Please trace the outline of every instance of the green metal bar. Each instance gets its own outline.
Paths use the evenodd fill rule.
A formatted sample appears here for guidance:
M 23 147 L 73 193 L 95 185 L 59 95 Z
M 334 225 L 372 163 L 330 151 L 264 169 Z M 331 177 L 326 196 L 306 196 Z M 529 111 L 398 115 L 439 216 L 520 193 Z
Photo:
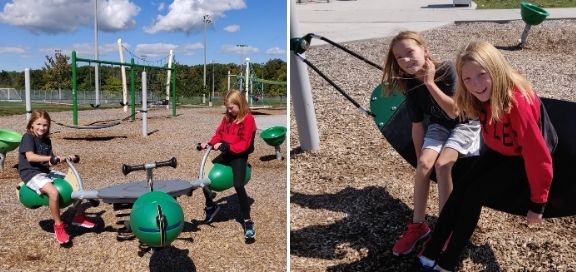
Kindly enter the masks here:
M 78 115 L 77 94 L 77 64 L 76 51 L 72 51 L 72 105 L 73 123 L 74 125 L 78 125 Z
M 177 98 L 176 91 L 176 66 L 174 63 L 173 71 L 171 75 L 172 79 L 172 116 L 175 117 L 176 117 L 176 96 Z
M 144 65 L 132 63 L 125 63 L 113 61 L 97 60 L 81 58 L 77 58 L 78 63 L 79 62 L 84 62 L 102 64 L 118 65 L 120 66 L 124 65 L 125 66 L 129 66 L 143 68 L 149 68 L 165 70 L 173 70 L 173 68 L 164 67 L 156 66 Z
M 135 112 L 136 114 L 135 107 L 136 100 L 135 93 L 135 83 L 136 73 L 134 58 L 131 58 L 131 63 L 127 66 L 130 66 L 131 71 L 130 72 L 130 84 L 131 102 L 130 100 L 131 108 L 131 121 L 135 121 Z

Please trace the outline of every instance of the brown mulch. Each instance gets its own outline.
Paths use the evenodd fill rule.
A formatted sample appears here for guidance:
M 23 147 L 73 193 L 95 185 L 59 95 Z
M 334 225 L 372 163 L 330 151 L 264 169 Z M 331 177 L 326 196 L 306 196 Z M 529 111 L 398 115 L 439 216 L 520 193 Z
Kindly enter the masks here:
M 27 209 L 19 203 L 15 189 L 20 180 L 14 166 L 17 162 L 16 150 L 7 154 L 6 169 L 0 173 L 0 271 L 285 271 L 287 264 L 286 210 L 287 204 L 286 194 L 287 160 L 276 160 L 273 147 L 268 146 L 260 137 L 256 137 L 256 151 L 251 155 L 249 160 L 253 167 L 251 180 L 247 188 L 257 235 L 254 243 L 245 243 L 242 226 L 239 222 L 238 200 L 233 189 L 217 194 L 215 201 L 223 206 L 212 225 L 200 224 L 204 217 L 204 198 L 200 190 L 195 190 L 191 197 L 182 196 L 177 199 L 184 211 L 185 221 L 184 230 L 170 246 L 161 250 L 148 250 L 139 246 L 138 240 L 117 241 L 118 219 L 110 204 L 102 203 L 97 207 L 89 207 L 86 213 L 96 219 L 99 225 L 95 230 L 88 230 L 69 226 L 72 244 L 63 248 L 55 241 L 52 228 L 53 222 L 46 207 Z M 122 163 L 133 164 L 166 160 L 174 156 L 178 161 L 178 167 L 154 169 L 155 180 L 176 179 L 193 180 L 197 178 L 202 153 L 195 150 L 196 143 L 209 140 L 222 117 L 222 108 L 195 108 L 191 109 L 178 109 L 178 117 L 169 117 L 171 112 L 161 109 L 151 109 L 149 115 L 148 131 L 153 132 L 148 138 L 141 137 L 141 121 L 126 122 L 111 128 L 96 130 L 78 130 L 52 125 L 52 141 L 56 154 L 78 154 L 82 158 L 77 166 L 87 189 L 99 189 L 112 185 L 145 179 L 145 172 L 136 172 L 124 177 L 120 171 Z M 127 116 L 119 109 L 80 112 L 79 123 L 84 124 L 99 120 L 107 120 Z M 0 117 L 0 127 L 13 129 L 22 133 L 26 124 L 24 115 Z M 64 123 L 72 118 L 69 112 L 51 113 L 52 118 Z M 72 210 L 64 210 L 64 220 L 71 220 Z M 268 114 L 286 114 L 285 110 L 268 110 Z M 58 166 L 57 170 L 66 171 L 65 166 Z
M 313 71 L 309 70 L 317 123 L 320 137 L 320 151 L 298 153 L 299 141 L 295 117 L 290 119 L 292 153 L 290 167 L 290 263 L 292 271 L 419 271 L 416 253 L 403 257 L 394 257 L 391 251 L 393 244 L 412 216 L 413 169 L 391 148 L 377 129 L 372 119 L 364 115 Z M 423 32 L 433 56 L 441 60 L 454 60 L 456 52 L 471 40 L 487 40 L 500 48 L 514 67 L 526 75 L 540 95 L 572 101 L 576 101 L 576 20 L 548 20 L 531 29 L 525 50 L 517 50 L 516 46 L 525 24 L 521 21 L 502 23 L 461 23 Z M 482 213 L 480 221 L 470 243 L 462 253 L 460 271 L 576 271 L 576 217 L 549 219 L 536 228 L 527 228 L 524 217 L 515 216 L 485 208 Z M 381 79 L 380 71 L 329 45 L 309 48 L 305 56 L 362 105 L 368 105 L 371 92 Z M 345 46 L 377 63 L 383 63 L 391 38 L 346 43 Z M 433 226 L 438 216 L 437 193 L 435 183 L 431 188 L 426 220 Z

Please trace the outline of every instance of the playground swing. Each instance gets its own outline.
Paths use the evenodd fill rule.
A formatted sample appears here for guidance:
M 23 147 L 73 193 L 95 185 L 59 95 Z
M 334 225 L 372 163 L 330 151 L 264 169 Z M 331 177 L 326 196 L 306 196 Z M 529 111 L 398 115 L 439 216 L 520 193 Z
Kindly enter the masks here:
M 301 54 L 309 48 L 312 38 L 320 39 L 382 71 L 382 67 L 337 43 L 319 35 L 310 33 L 300 38 L 292 38 L 290 42 L 290 49 L 292 53 L 306 64 L 360 110 L 367 115 L 373 118 L 378 129 L 394 149 L 410 164 L 415 167 L 417 162 L 414 149 L 414 145 L 410 136 L 411 124 L 404 96 L 396 90 L 391 96 L 383 96 L 382 85 L 376 86 L 372 92 L 370 100 L 370 110 L 363 107 Z M 573 181 L 572 162 L 576 160 L 576 126 L 570 116 L 576 116 L 576 103 L 549 98 L 541 98 L 542 103 L 546 108 L 551 121 L 558 134 L 558 147 L 552 155 L 553 159 L 554 175 L 546 209 L 543 215 L 544 218 L 550 218 L 572 216 L 576 215 L 576 185 Z M 523 216 L 527 214 L 524 206 L 513 203 L 524 203 L 528 200 L 521 193 L 515 192 L 509 194 L 512 198 L 496 200 L 486 204 L 490 208 L 507 213 Z M 454 187 L 458 186 L 458 182 L 464 177 L 479 156 L 458 159 L 454 166 L 453 173 Z M 435 176 L 430 178 L 435 180 Z
M 163 91 L 166 89 L 165 79 L 162 78 L 160 73 L 161 72 L 157 71 L 147 78 L 147 82 L 149 97 L 154 97 L 154 99 L 148 101 L 149 104 L 155 106 L 165 106 L 169 105 L 169 99 L 161 99 Z
M 100 129 L 113 127 L 118 125 L 125 121 L 129 120 L 139 112 L 140 111 L 136 111 L 136 112 L 125 117 L 120 119 L 101 120 L 92 122 L 85 125 L 76 125 L 66 124 L 53 120 L 51 121 L 54 123 L 60 126 L 61 126 L 74 129 Z

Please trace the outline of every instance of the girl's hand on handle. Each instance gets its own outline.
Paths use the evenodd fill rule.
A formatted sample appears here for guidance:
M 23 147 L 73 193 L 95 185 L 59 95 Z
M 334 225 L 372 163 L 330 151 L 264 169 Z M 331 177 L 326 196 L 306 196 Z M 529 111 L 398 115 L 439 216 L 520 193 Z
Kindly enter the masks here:
M 59 156 L 51 156 L 48 162 L 49 162 L 49 166 L 53 166 L 59 164 L 62 160 L 63 158 Z
M 535 224 L 539 224 L 543 222 L 542 214 L 535 213 L 529 210 L 527 214 L 527 223 L 529 226 Z
M 219 150 L 219 148 L 222 143 L 216 143 L 213 147 L 214 150 Z
M 206 143 L 197 143 L 196 149 L 199 151 L 202 150 L 206 149 L 208 144 Z

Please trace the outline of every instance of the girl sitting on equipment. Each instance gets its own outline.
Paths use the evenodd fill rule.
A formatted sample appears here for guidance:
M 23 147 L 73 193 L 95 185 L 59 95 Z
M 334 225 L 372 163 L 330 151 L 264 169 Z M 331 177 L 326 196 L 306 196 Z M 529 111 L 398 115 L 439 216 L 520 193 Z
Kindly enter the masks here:
M 244 225 L 245 239 L 253 239 L 255 236 L 254 224 L 250 215 L 250 207 L 246 190 L 244 186 L 244 180 L 248 157 L 254 150 L 254 139 L 256 131 L 256 125 L 255 120 L 249 109 L 247 102 L 245 98 L 240 91 L 233 90 L 227 93 L 224 102 L 226 109 L 226 113 L 211 140 L 207 143 L 202 143 L 200 148 L 204 149 L 209 145 L 213 146 L 215 150 L 220 150 L 222 153 L 215 158 L 212 162 L 231 166 L 233 171 L 233 183 L 239 199 L 240 209 Z M 203 189 L 206 202 L 206 217 L 205 222 L 210 223 L 214 218 L 219 209 L 218 205 L 214 203 L 211 197 L 211 192 L 206 185 Z
M 61 218 L 59 208 L 59 193 L 56 188 L 52 183 L 54 178 L 62 178 L 66 175 L 60 172 L 51 170 L 49 168 L 67 159 L 72 159 L 72 156 L 65 157 L 61 156 L 56 156 L 53 152 L 50 138 L 49 138 L 51 122 L 48 112 L 42 110 L 38 111 L 33 111 L 27 125 L 25 134 L 23 135 L 19 149 L 18 171 L 21 178 L 27 186 L 39 194 L 46 194 L 49 199 L 49 206 L 50 212 L 54 221 L 54 231 L 56 240 L 61 244 L 69 243 L 69 236 L 65 229 L 66 227 Z M 89 218 L 85 217 L 83 211 L 80 207 L 80 201 L 76 201 L 75 207 L 76 213 L 71 224 L 88 228 L 92 228 L 96 225 Z
M 552 155 L 557 139 L 553 129 L 542 132 L 538 122 L 545 122 L 542 127 L 552 127 L 546 112 L 527 79 L 514 70 L 499 51 L 492 45 L 486 42 L 472 42 L 467 45 L 457 57 L 458 85 L 456 96 L 456 101 L 463 117 L 479 118 L 482 125 L 481 134 L 487 149 L 481 156 L 451 195 L 441 213 L 432 236 L 419 257 L 421 264 L 436 271 L 447 271 L 456 268 L 461 253 L 472 235 L 480 217 L 482 207 L 487 204 L 499 203 L 520 214 L 526 214 L 528 224 L 541 223 L 553 178 Z M 441 249 L 448 240 L 445 250 Z
M 425 220 L 431 173 L 435 170 L 438 185 L 439 199 L 439 209 L 441 210 L 453 188 L 451 171 L 454 164 L 459 157 L 477 155 L 479 148 L 479 122 L 466 120 L 461 122 L 457 120 L 457 110 L 453 98 L 456 76 L 452 62 L 447 61 L 440 63 L 433 61 L 430 57 L 429 51 L 423 38 L 416 32 L 406 31 L 396 35 L 391 42 L 384 69 L 383 79 L 384 95 L 389 96 L 395 90 L 400 90 L 405 96 L 410 119 L 412 123 L 412 138 L 415 149 L 417 161 L 413 199 L 414 203 L 413 217 L 406 230 L 395 243 L 393 247 L 393 254 L 396 256 L 408 254 L 413 251 L 417 243 L 427 237 L 431 231 Z M 425 127 L 425 115 L 429 117 L 429 126 Z

